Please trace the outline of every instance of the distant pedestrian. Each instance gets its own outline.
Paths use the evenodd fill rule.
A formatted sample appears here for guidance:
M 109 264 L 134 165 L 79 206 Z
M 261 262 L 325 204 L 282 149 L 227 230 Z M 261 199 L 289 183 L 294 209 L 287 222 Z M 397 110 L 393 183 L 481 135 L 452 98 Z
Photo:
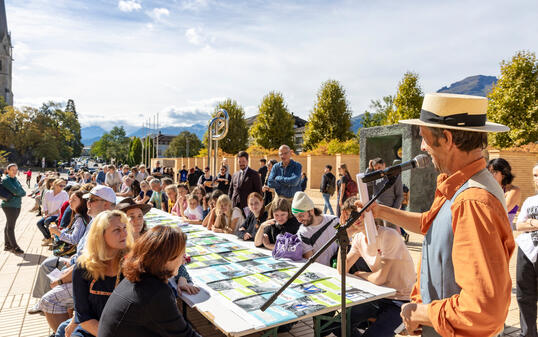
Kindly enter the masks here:
M 196 174 L 194 168 L 191 168 L 187 176 L 187 180 L 190 193 L 197 185 L 197 183 L 198 179 Z
M 348 198 L 352 196 L 356 196 L 357 192 L 357 185 L 351 176 L 348 169 L 346 164 L 341 164 L 339 168 L 339 174 L 341 177 L 337 183 L 337 188 L 338 192 L 337 197 L 338 202 L 337 205 L 337 217 L 340 217 L 341 213 L 341 208 L 343 204 Z
M 262 181 L 262 186 L 263 184 L 262 190 L 264 198 L 264 206 L 265 206 L 269 205 L 272 201 L 274 196 L 275 191 L 267 185 L 267 181 L 269 177 L 269 175 L 267 174 L 265 180 Z M 277 162 L 275 159 L 271 159 L 267 164 L 267 172 L 271 172 L 272 168 Z
M 179 181 L 180 183 L 184 183 L 187 182 L 187 178 L 188 172 L 185 165 L 183 165 L 182 168 L 179 173 Z
M 7 176 L 0 181 L 0 185 L 12 195 L 8 200 L 4 200 L 1 205 L 6 217 L 6 223 L 4 233 L 4 242 L 5 244 L 4 251 L 9 251 L 18 254 L 23 254 L 24 252 L 17 244 L 14 232 L 16 222 L 21 210 L 21 199 L 26 195 L 25 191 L 17 178 L 18 168 L 16 164 L 12 163 L 7 166 Z
M 32 173 L 31 169 L 29 167 L 28 171 L 25 172 L 26 178 L 26 183 L 28 188 L 30 188 Z
M 262 183 L 264 183 L 266 179 L 267 175 L 268 169 L 266 165 L 267 162 L 265 158 L 261 158 L 260 161 L 260 167 L 258 170 L 258 174 L 259 172 Z
M 320 189 L 320 193 L 321 191 L 324 201 L 324 208 L 323 212 L 325 215 L 328 209 L 330 214 L 334 216 L 334 212 L 330 202 L 330 198 L 334 193 L 336 189 L 336 178 L 332 172 L 332 165 L 326 165 L 324 173 L 322 179 Z
M 380 195 L 377 201 L 379 204 L 387 206 L 396 209 L 400 209 L 402 204 L 403 198 L 403 186 L 401 176 L 402 175 L 398 175 L 394 184 L 390 188 Z M 371 183 L 373 186 L 373 190 L 374 196 L 378 194 L 388 180 L 386 176 Z M 386 168 L 386 164 L 382 158 L 374 158 L 373 161 L 373 166 L 374 170 L 383 170 Z M 384 226 L 393 228 L 400 232 L 401 232 L 400 227 L 389 222 L 384 219 Z
M 307 179 L 306 173 L 303 172 L 301 176 L 300 187 L 301 185 L 301 191 L 305 192 L 304 191 L 306 190 L 308 178 Z

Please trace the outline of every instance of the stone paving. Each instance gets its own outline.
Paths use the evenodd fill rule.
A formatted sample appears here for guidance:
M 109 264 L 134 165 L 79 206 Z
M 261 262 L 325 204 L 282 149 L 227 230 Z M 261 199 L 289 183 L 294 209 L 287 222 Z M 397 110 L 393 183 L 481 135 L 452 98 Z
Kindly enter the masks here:
M 35 212 L 29 212 L 34 205 L 34 199 L 24 197 L 21 214 L 17 222 L 16 235 L 18 243 L 25 252 L 21 257 L 4 251 L 0 252 L 0 337 L 48 337 L 52 332 L 48 327 L 44 315 L 27 315 L 27 310 L 36 303 L 37 299 L 30 297 L 39 265 L 52 252 L 46 247 L 41 247 L 42 236 L 36 226 L 37 217 Z M 510 272 L 513 282 L 511 305 L 506 322 L 505 336 L 519 336 L 519 312 L 515 295 L 515 267 L 516 261 L 514 253 L 510 263 Z M 188 314 L 189 319 L 202 336 L 225 336 L 197 311 L 189 309 Z M 313 336 L 312 319 L 307 319 L 296 324 L 290 332 L 279 334 L 279 336 L 294 337 Z M 417 234 L 412 234 L 408 246 L 411 255 L 416 264 L 420 256 L 422 236 Z M 322 206 L 323 202 L 319 192 L 310 191 L 317 205 Z M 0 211 L 0 233 L 3 233 L 5 222 L 5 214 Z M 0 245 L 3 249 L 4 237 L 0 234 Z M 255 334 L 251 336 L 259 336 L 262 334 Z

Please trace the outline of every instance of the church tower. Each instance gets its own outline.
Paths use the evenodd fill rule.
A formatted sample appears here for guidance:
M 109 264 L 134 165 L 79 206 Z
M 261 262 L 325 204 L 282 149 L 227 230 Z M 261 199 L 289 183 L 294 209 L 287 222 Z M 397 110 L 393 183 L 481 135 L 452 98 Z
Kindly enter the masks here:
M 7 27 L 7 19 L 6 15 L 5 2 L 4 0 L 0 0 L 0 96 L 3 96 L 8 105 L 13 105 L 12 80 L 12 47 L 10 34 Z

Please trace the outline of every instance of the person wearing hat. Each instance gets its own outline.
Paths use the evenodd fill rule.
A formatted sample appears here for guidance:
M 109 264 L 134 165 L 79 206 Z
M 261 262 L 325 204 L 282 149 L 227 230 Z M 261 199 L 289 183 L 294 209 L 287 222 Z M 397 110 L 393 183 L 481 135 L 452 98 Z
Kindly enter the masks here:
M 146 222 L 145 224 L 144 215 L 152 208 L 151 205 L 145 204 L 138 204 L 131 198 L 125 198 L 120 203 L 116 205 L 116 209 L 121 211 L 126 214 L 133 229 L 133 237 L 135 241 L 143 234 L 147 231 Z
M 297 233 L 302 243 L 303 253 L 303 257 L 307 259 L 311 257 L 328 241 L 335 235 L 336 231 L 334 227 L 338 222 L 337 216 L 323 214 L 321 210 L 315 207 L 311 198 L 305 193 L 301 191 L 294 194 L 292 205 L 292 213 L 301 224 Z M 331 259 L 336 253 L 339 245 L 335 242 L 319 256 L 316 261 L 325 265 L 330 266 Z
M 425 95 L 420 119 L 403 120 L 399 123 L 418 125 L 422 139 L 421 149 L 431 155 L 434 166 L 440 173 L 437 179 L 437 188 L 431 209 L 423 213 L 408 212 L 377 204 L 370 207 L 375 217 L 397 224 L 408 230 L 425 235 L 417 281 L 411 293 L 411 303 L 402 306 L 401 316 L 408 333 L 415 334 L 421 330 L 423 336 L 494 336 L 502 331 L 510 303 L 512 285 L 509 270 L 509 260 L 516 246 L 508 220 L 504 194 L 499 185 L 488 171 L 481 151 L 487 146 L 487 133 L 509 131 L 507 126 L 486 122 L 487 98 L 474 96 L 436 93 Z

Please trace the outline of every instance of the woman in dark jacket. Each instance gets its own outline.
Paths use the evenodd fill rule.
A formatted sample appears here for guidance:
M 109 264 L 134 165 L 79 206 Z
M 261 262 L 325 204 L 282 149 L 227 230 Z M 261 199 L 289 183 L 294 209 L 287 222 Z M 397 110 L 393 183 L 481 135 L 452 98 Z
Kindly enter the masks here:
M 271 209 L 270 219 L 262 223 L 255 236 L 254 241 L 256 247 L 264 247 L 273 251 L 278 234 L 286 234 L 284 233 L 296 234 L 300 226 L 300 224 L 291 211 L 291 205 L 288 200 L 282 198 L 278 198 Z
M 200 337 L 183 318 L 176 305 L 176 299 L 172 289 L 168 284 L 168 279 L 178 273 L 179 268 L 183 263 L 186 244 L 186 234 L 172 227 L 159 225 L 151 229 L 138 240 L 131 251 L 126 257 L 123 264 L 123 272 L 125 279 L 115 288 L 106 305 L 100 319 L 98 337 L 138 337 L 155 336 Z
M 21 202 L 22 198 L 26 193 L 19 181 L 18 181 L 17 176 L 18 168 L 16 164 L 12 163 L 7 166 L 7 170 L 8 176 L 3 179 L 0 184 L 13 195 L 9 200 L 3 201 L 1 206 L 6 216 L 6 224 L 4 233 L 5 239 L 5 245 L 4 250 L 12 252 L 16 254 L 23 254 L 24 252 L 17 244 L 14 232 L 16 222 L 21 210 Z

